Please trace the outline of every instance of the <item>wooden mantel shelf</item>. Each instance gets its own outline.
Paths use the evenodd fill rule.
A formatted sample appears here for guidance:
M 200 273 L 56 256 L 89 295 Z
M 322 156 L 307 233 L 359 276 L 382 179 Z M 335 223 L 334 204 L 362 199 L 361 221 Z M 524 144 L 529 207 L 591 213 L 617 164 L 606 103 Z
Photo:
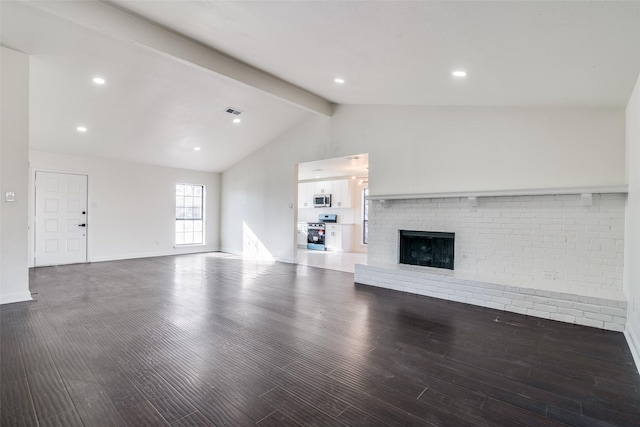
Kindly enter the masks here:
M 467 198 L 517 196 L 564 195 L 600 194 L 621 193 L 626 194 L 628 191 L 628 185 L 618 185 L 616 186 L 601 186 L 579 187 L 552 188 L 536 189 L 504 190 L 478 191 L 448 192 L 412 194 L 392 194 L 370 195 L 366 198 L 369 200 L 391 200 L 414 199 L 451 198 Z

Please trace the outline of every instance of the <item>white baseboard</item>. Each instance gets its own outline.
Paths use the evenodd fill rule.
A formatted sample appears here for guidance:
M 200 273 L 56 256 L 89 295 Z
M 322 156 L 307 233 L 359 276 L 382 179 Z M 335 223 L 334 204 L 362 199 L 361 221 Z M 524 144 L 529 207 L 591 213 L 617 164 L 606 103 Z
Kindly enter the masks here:
M 220 252 L 226 253 L 234 255 L 238 255 L 240 256 L 242 255 L 242 251 L 224 247 L 220 249 Z
M 0 305 L 20 302 L 31 301 L 32 299 L 31 293 L 28 290 L 27 292 L 23 292 L 16 294 L 4 295 L 0 296 Z
M 178 248 L 173 250 L 167 251 L 148 252 L 140 253 L 126 254 L 91 257 L 90 262 L 98 262 L 113 261 L 129 259 L 145 258 L 180 255 L 196 253 L 217 252 L 217 248 L 206 246 L 190 246 L 192 247 Z
M 637 369 L 640 373 L 640 341 L 637 337 L 632 328 L 629 322 L 627 322 L 626 327 L 624 333 L 625 337 L 631 352 Z
M 220 252 L 229 254 L 243 257 L 244 255 L 243 251 L 241 250 L 232 249 L 224 247 L 220 249 Z M 297 261 L 293 258 L 291 258 L 273 257 L 272 261 L 293 264 L 297 263 Z M 254 258 L 258 261 L 262 260 L 259 258 Z M 255 259 L 253 258 L 245 258 L 248 259 Z

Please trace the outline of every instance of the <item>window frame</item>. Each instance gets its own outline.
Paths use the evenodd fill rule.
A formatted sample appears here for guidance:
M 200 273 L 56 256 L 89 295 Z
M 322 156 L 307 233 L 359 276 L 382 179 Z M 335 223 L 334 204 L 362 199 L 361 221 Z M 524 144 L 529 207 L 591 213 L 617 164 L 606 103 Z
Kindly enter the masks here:
M 368 187 L 362 188 L 362 229 L 361 244 L 366 245 L 368 244 L 368 226 L 369 218 L 368 220 L 369 208 L 369 202 L 367 198 L 368 194 Z
M 206 188 L 203 184 L 181 183 L 176 183 L 174 188 L 175 206 L 174 216 L 175 220 L 174 235 L 174 244 L 176 247 L 195 246 L 205 245 L 205 216 Z M 189 233 L 191 238 L 187 239 Z M 182 209 L 182 215 L 179 213 Z M 195 238 L 199 235 L 199 239 Z

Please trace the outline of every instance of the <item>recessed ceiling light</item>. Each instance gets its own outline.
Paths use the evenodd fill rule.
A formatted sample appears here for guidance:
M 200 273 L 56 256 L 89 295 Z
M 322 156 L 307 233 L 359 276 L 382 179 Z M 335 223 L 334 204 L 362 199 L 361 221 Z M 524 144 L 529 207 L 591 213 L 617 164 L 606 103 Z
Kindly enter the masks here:
M 194 147 L 193 150 L 196 151 L 200 151 L 201 149 L 201 147 Z
M 356 178 L 356 176 L 352 176 L 352 180 L 355 180 Z
M 465 77 L 467 76 L 467 72 L 462 70 L 456 70 L 452 72 L 452 75 L 455 77 Z
M 98 85 L 104 85 L 106 82 L 104 78 L 100 77 L 94 77 L 93 80 L 94 83 Z
M 334 81 L 335 83 L 340 84 L 344 84 L 345 82 L 346 81 L 342 78 L 335 78 Z
M 241 119 L 237 118 L 233 119 L 233 122 L 236 123 L 240 123 L 241 121 Z
M 77 131 L 82 133 L 87 132 L 88 129 L 86 127 L 82 126 L 78 126 L 76 129 Z
M 316 175 L 315 177 L 316 179 L 320 178 L 320 176 Z

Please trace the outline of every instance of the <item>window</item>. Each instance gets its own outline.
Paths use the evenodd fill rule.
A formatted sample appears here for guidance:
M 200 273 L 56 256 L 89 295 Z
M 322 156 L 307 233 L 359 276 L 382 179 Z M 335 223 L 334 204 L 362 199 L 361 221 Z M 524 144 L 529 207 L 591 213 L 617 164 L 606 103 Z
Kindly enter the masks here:
M 368 194 L 368 188 L 364 188 L 362 193 L 363 201 L 362 199 L 363 213 L 363 217 L 362 219 L 363 223 L 363 227 L 362 244 L 368 244 L 368 216 L 369 202 L 367 198 Z
M 176 228 L 175 241 L 176 245 L 189 245 L 204 244 L 204 217 L 203 213 L 204 209 L 204 187 L 200 185 L 182 184 L 176 184 Z

